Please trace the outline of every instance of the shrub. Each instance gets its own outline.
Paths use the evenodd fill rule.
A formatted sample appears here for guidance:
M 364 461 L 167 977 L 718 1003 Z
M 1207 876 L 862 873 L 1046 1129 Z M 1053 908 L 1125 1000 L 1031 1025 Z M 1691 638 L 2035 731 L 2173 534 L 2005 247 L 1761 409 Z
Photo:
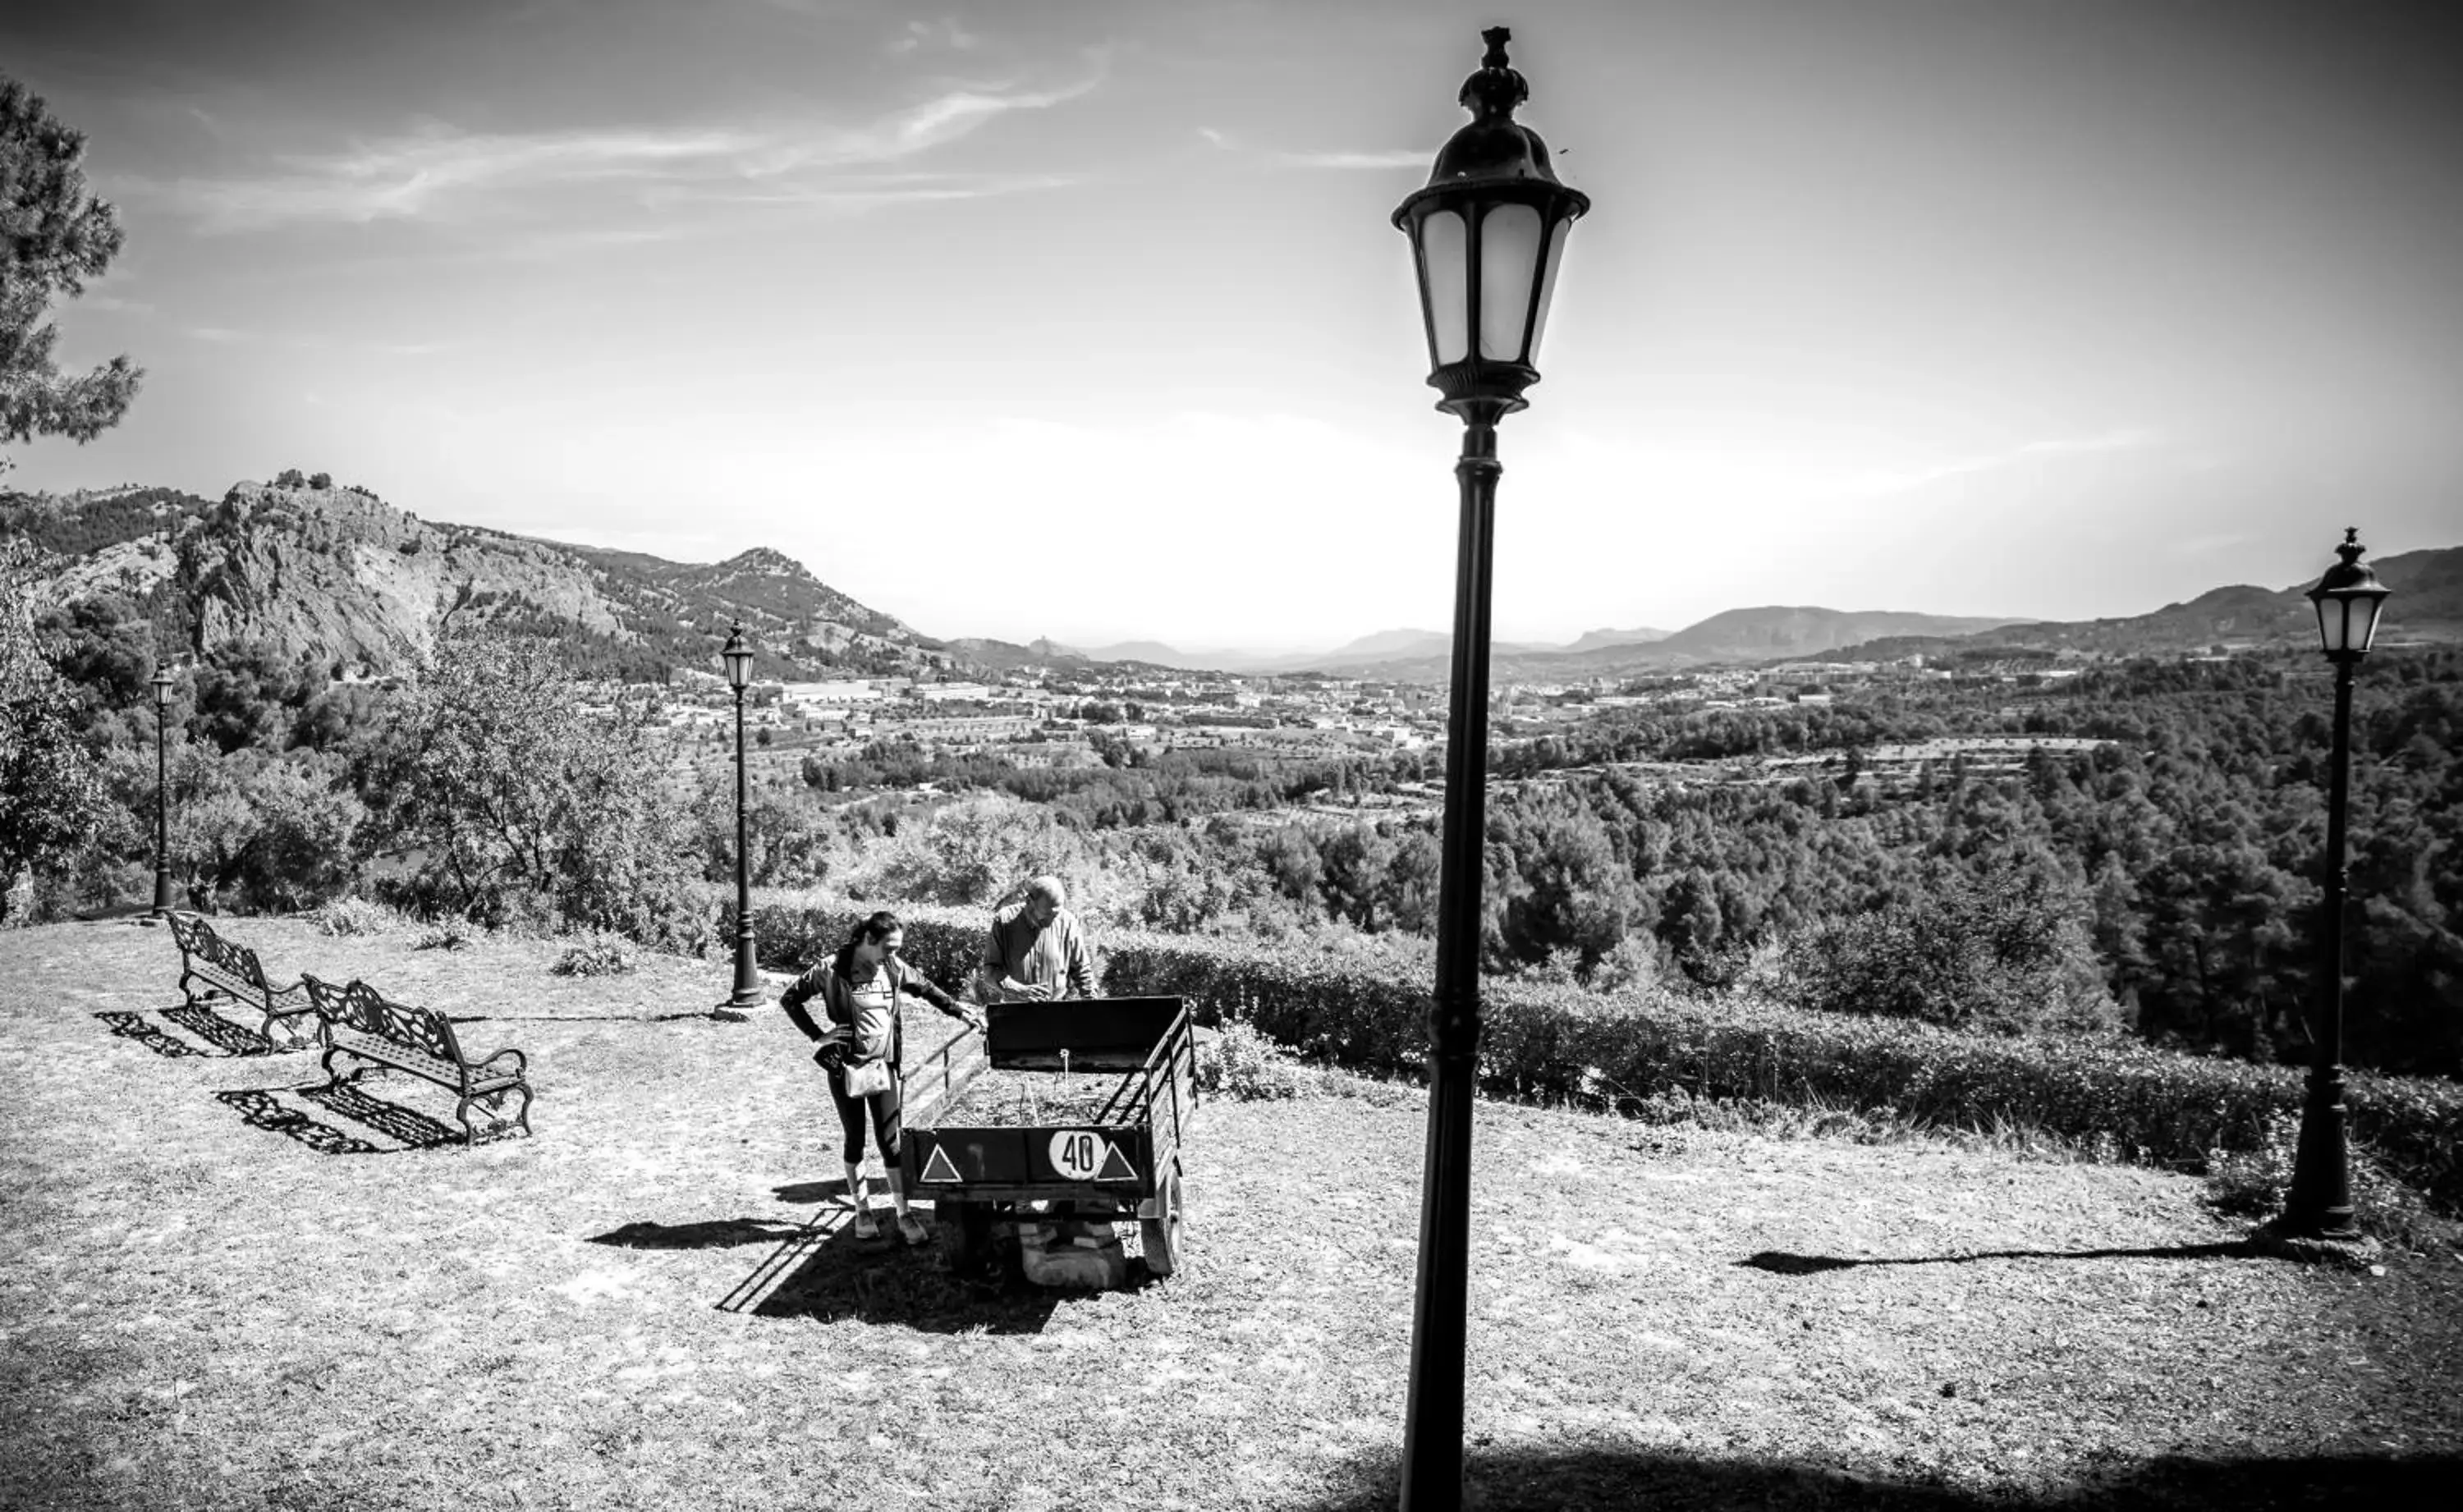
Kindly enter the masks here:
M 1602 1085 L 1638 1099 L 1664 1093 L 1853 1111 L 1955 1130 L 2033 1127 L 2082 1147 L 2097 1141 L 2151 1162 L 2202 1170 L 2211 1152 L 2258 1149 L 2270 1114 L 2300 1107 L 2301 1073 L 2289 1068 L 2181 1054 L 2111 1034 L 2039 1035 L 1974 1033 L 1914 1021 L 1817 1012 L 1737 992 L 1711 1000 L 1682 996 L 1650 982 L 1610 993 L 1492 981 L 1484 985 L 1479 1078 L 1490 1095 L 1610 1109 Z M 1100 983 L 1108 994 L 1185 996 L 1201 1025 L 1239 1020 L 1303 1057 L 1380 1078 L 1423 1071 L 1431 967 L 1428 950 L 1384 938 L 1277 947 L 1110 929 L 1097 934 Z M 2440 1081 L 2353 1072 L 2346 1083 L 2352 1128 L 2388 1172 L 2450 1206 L 2463 1202 L 2463 1088 Z M 823 900 L 755 907 L 759 958 L 777 968 L 802 967 L 838 947 L 870 905 Z M 947 988 L 965 983 L 985 936 L 987 909 L 902 905 L 908 959 Z
M 425 928 L 413 941 L 412 948 L 418 950 L 439 949 L 451 950 L 462 948 L 470 942 L 473 936 L 466 920 L 447 917 Z
M 310 911 L 308 917 L 321 934 L 339 937 L 375 935 L 385 932 L 403 922 L 400 915 L 384 905 L 354 895 L 329 899 Z
M 636 958 L 628 943 L 619 937 L 601 935 L 569 944 L 550 970 L 554 975 L 598 977 L 625 974 L 635 969 Z
M 1243 1020 L 1230 1018 L 1198 1044 L 1194 1057 L 1194 1083 L 1201 1093 L 1245 1100 L 1275 1100 L 1295 1098 L 1303 1091 L 1302 1074 L 1288 1051 Z

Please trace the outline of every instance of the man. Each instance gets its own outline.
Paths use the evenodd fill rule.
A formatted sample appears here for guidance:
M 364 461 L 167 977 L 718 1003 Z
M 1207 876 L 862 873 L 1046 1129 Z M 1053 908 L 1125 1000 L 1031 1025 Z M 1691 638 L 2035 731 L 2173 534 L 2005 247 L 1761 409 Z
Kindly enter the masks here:
M 1019 901 L 995 911 L 987 945 L 975 978 L 976 994 L 983 1003 L 1046 1001 L 1065 997 L 1088 998 L 1096 995 L 1091 955 L 1076 917 L 1065 908 L 1065 889 L 1057 877 L 1043 875 L 1029 881 Z

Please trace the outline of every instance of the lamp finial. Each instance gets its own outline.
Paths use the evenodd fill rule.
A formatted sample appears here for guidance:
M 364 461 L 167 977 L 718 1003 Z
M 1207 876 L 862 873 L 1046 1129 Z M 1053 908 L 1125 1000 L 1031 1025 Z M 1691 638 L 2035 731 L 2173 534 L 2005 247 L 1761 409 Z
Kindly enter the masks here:
M 1526 78 L 1509 65 L 1506 45 L 1512 34 L 1507 27 L 1487 28 L 1482 33 L 1486 46 L 1481 69 L 1465 79 L 1457 101 L 1482 120 L 1510 119 L 1513 110 L 1530 97 Z

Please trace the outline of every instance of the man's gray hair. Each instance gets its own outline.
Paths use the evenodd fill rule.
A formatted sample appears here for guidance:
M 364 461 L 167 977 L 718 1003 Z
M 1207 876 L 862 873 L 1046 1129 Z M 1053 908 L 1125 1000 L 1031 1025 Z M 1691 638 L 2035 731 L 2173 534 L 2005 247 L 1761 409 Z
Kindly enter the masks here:
M 1042 896 L 1057 906 L 1065 905 L 1066 898 L 1065 888 L 1058 876 L 1044 875 L 1030 879 L 1024 886 L 1026 895 Z

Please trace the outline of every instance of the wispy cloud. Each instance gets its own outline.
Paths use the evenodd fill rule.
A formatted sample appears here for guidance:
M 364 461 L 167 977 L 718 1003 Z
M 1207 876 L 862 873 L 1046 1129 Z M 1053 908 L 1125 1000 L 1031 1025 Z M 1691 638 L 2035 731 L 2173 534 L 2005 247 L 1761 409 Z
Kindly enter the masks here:
M 1213 146 L 1220 149 L 1232 150 L 1236 147 L 1235 140 L 1229 134 L 1210 126 L 1200 125 L 1195 128 L 1197 135 Z
M 654 207 L 685 204 L 835 207 L 844 209 L 863 209 L 901 204 L 974 199 L 1063 188 L 1084 182 L 1080 176 L 1055 174 L 948 174 L 910 173 L 837 173 L 812 179 L 786 179 L 744 184 L 709 184 L 657 186 L 643 191 L 643 204 Z
M 2034 461 L 2052 460 L 2143 449 L 2156 443 L 2155 432 L 2139 427 L 2125 427 L 2090 435 L 2032 441 L 1996 452 L 1959 457 L 1910 468 L 1879 470 L 1859 475 L 1850 491 L 1866 497 L 1903 492 L 1949 478 L 1997 470 Z
M 482 215 L 546 190 L 589 185 L 677 190 L 776 182 L 778 201 L 883 203 L 898 198 L 950 198 L 1039 185 L 984 178 L 970 184 L 955 175 L 936 184 L 865 182 L 865 174 L 969 136 L 1007 114 L 1056 106 L 1093 91 L 1104 77 L 1101 54 L 1087 77 L 1064 87 L 1032 90 L 997 85 L 962 85 L 856 124 L 798 124 L 757 130 L 728 126 L 501 134 L 470 133 L 439 123 L 326 154 L 278 156 L 262 174 L 125 183 L 124 196 L 159 200 L 213 234 L 294 223 L 366 224 L 385 219 L 446 220 Z
M 1388 151 L 1289 152 L 1276 154 L 1278 161 L 1292 166 L 1342 170 L 1418 168 L 1427 169 L 1434 155 L 1430 149 L 1399 149 Z
M 936 21 L 912 20 L 908 22 L 904 32 L 888 44 L 887 51 L 894 54 L 909 54 L 925 49 L 970 51 L 978 46 L 982 39 L 979 34 L 968 32 L 955 18 L 946 17 Z

